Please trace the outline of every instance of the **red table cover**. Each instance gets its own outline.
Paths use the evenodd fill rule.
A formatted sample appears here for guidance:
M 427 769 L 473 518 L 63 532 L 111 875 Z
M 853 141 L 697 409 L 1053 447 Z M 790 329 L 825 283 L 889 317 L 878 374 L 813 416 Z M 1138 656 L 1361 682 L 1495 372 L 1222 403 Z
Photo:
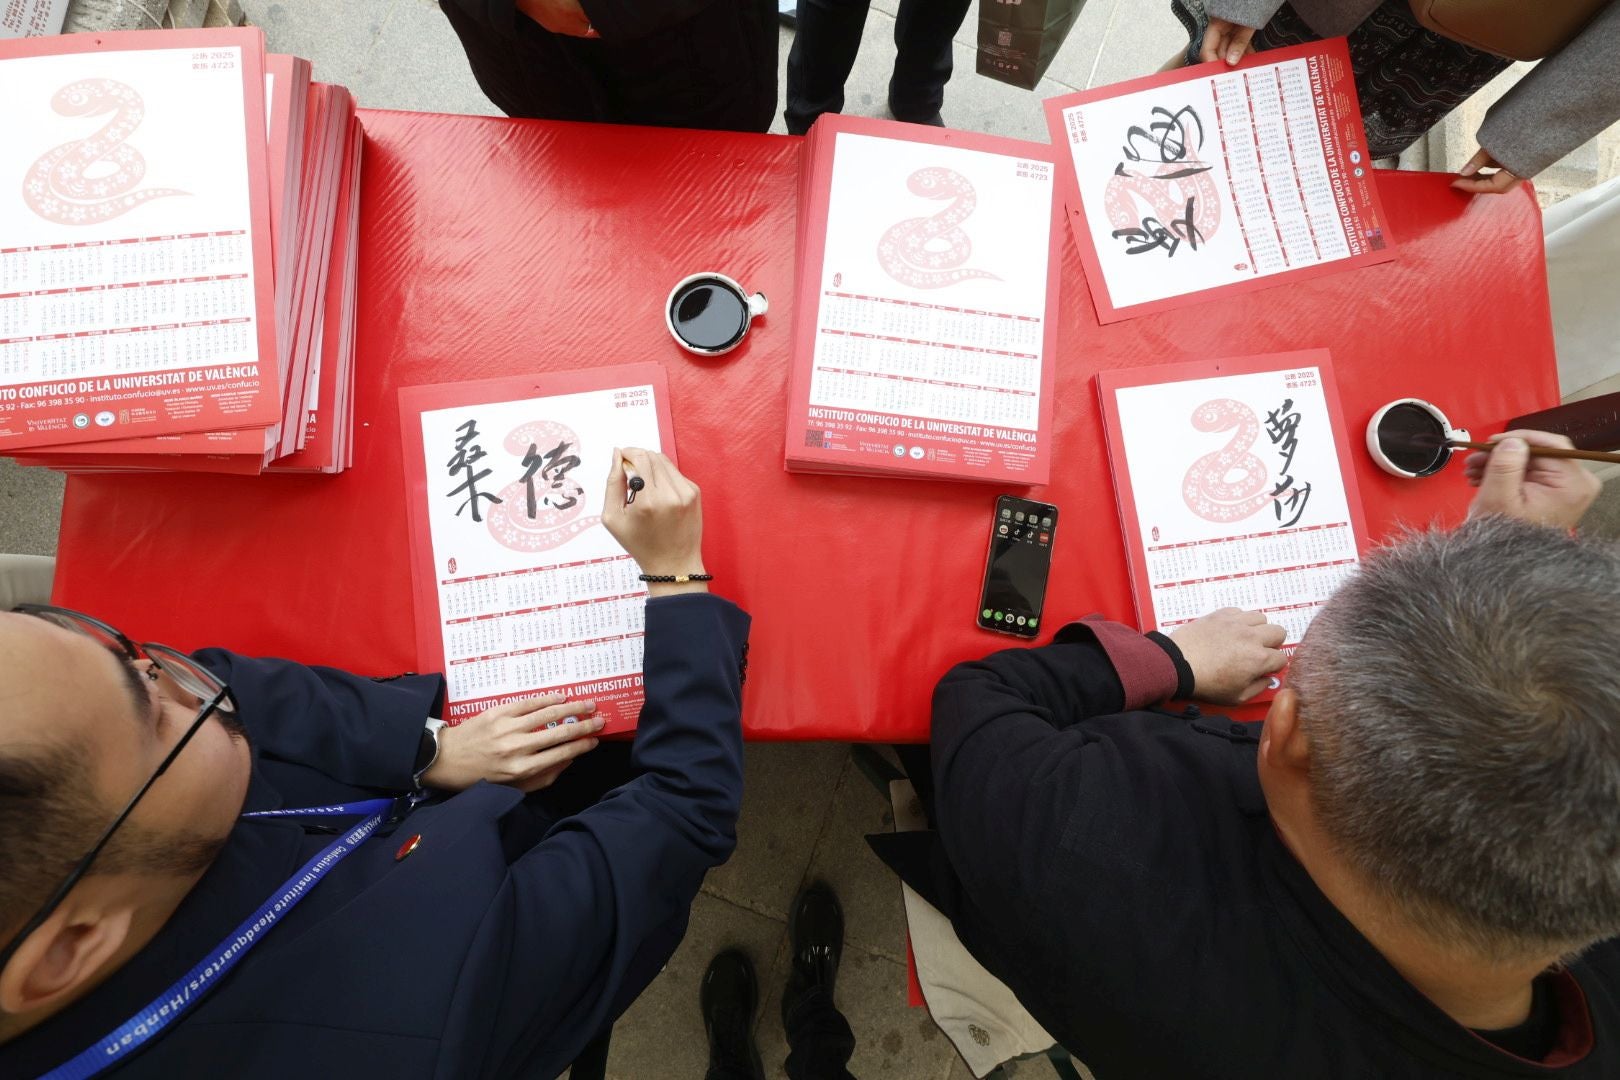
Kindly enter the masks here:
M 366 111 L 354 468 L 339 476 L 77 476 L 69 481 L 61 531 L 55 599 L 107 619 L 134 636 L 189 649 L 213 644 L 382 675 L 416 668 L 396 390 L 402 386 L 656 359 L 667 366 L 683 467 L 704 489 L 706 556 L 716 587 L 755 616 L 743 721 L 750 738 L 925 740 L 932 686 L 950 665 L 1015 643 L 973 626 L 995 489 L 973 484 L 787 474 L 781 466 L 793 297 L 797 138 Z M 1353 441 L 1378 405 L 1403 395 L 1430 399 L 1479 436 L 1509 417 L 1558 401 L 1539 212 L 1528 186 L 1505 196 L 1469 198 L 1449 190 L 1447 176 L 1390 172 L 1379 179 L 1400 255 L 1392 262 L 1099 327 L 1071 237 L 1056 237 L 1062 289 L 1052 484 L 1030 492 L 1063 508 L 1045 622 L 1052 628 L 1093 611 L 1134 621 L 1093 375 L 1103 369 L 1319 346 L 1331 349 Z M 768 294 L 773 306 L 742 347 L 723 358 L 694 359 L 670 341 L 661 310 L 670 287 L 683 276 L 712 269 Z M 1470 495 L 1457 467 L 1429 481 L 1398 481 L 1356 454 L 1368 529 L 1377 538 L 1400 524 L 1458 520 Z

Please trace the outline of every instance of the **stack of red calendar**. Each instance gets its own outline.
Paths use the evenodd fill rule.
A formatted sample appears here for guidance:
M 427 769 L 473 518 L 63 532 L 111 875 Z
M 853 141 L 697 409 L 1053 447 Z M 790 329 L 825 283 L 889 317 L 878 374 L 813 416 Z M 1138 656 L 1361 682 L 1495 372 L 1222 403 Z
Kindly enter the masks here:
M 348 91 L 312 80 L 308 61 L 266 53 L 260 30 L 229 29 L 79 35 L 0 42 L 0 145 L 0 307 L 0 452 L 28 464 L 73 471 L 338 472 L 349 460 L 359 168 L 363 138 Z
M 954 130 L 825 114 L 807 136 L 802 157 L 798 230 L 799 262 L 785 462 L 789 470 L 938 478 L 1034 485 L 1048 480 L 1056 332 L 1058 273 L 1050 254 L 1059 223 L 1052 147 Z

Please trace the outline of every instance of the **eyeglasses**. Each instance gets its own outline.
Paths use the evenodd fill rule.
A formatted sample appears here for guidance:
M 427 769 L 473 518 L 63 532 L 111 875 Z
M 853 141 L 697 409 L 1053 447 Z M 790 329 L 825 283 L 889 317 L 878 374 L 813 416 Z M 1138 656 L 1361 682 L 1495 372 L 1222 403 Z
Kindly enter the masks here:
M 14 607 L 13 612 L 31 615 L 86 636 L 131 662 L 147 659 L 153 669 L 169 677 L 180 688 L 199 701 L 198 714 L 164 758 L 39 909 L 0 951 L 1 972 L 25 939 L 38 929 L 89 871 L 93 863 L 159 777 L 166 771 L 207 719 L 216 713 L 234 717 L 238 709 L 228 686 L 214 674 L 182 652 L 156 643 L 138 644 L 105 622 L 72 610 L 46 605 L 25 604 Z

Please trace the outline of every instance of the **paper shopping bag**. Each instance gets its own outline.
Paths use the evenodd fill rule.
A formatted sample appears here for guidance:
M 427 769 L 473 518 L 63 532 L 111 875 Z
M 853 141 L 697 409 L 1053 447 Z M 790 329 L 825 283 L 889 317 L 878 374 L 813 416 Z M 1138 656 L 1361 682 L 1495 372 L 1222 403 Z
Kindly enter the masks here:
M 978 73 L 1021 88 L 1034 89 L 1061 46 L 1084 5 L 1085 0 L 980 0 L 977 57 Z

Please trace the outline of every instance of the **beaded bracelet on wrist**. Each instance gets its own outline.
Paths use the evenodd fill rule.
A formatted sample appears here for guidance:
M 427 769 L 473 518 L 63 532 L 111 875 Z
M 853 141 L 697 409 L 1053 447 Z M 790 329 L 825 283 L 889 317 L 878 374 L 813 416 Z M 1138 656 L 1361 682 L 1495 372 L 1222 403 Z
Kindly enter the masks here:
M 692 582 L 707 582 L 713 580 L 713 574 L 701 573 L 699 574 L 665 575 L 652 575 L 642 574 L 638 575 L 639 580 L 646 583 L 671 583 L 682 584 Z

